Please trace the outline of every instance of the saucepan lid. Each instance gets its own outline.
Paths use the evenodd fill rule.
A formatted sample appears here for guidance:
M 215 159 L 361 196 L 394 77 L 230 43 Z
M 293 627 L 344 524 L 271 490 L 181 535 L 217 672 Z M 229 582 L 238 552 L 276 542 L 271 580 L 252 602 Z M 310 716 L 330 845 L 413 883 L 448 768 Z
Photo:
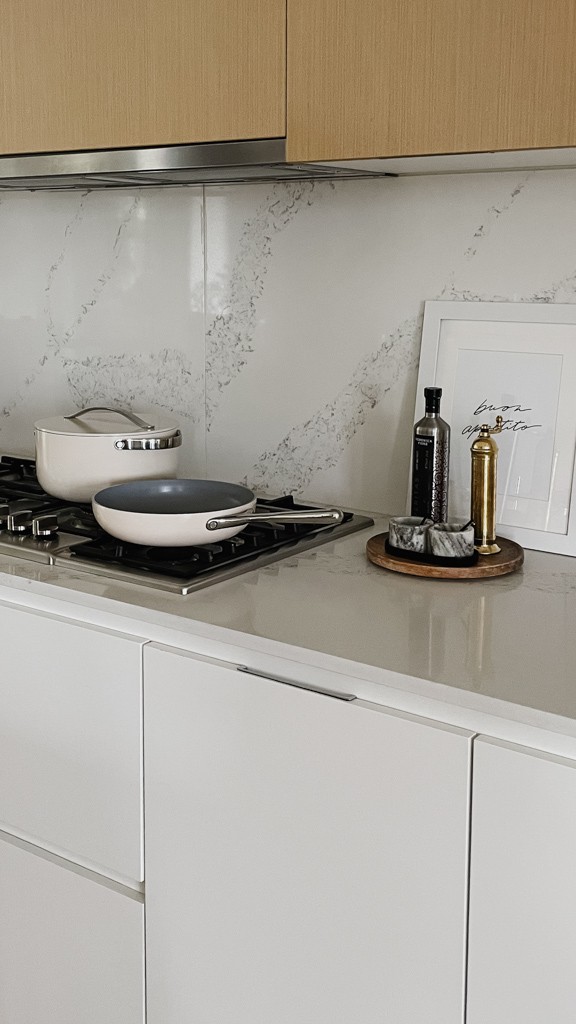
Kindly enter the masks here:
M 163 414 L 125 410 L 102 407 L 91 407 L 66 416 L 55 416 L 37 421 L 34 426 L 37 431 L 68 436 L 97 436 L 145 434 L 160 434 L 164 432 L 177 430 L 178 422 Z

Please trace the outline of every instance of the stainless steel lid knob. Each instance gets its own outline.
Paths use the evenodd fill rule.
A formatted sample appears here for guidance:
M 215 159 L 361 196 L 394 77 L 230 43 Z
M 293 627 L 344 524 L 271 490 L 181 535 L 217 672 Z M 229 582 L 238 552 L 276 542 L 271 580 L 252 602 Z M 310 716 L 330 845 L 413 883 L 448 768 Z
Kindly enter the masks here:
M 41 516 L 37 516 L 32 519 L 32 535 L 39 540 L 48 540 L 54 538 L 58 532 L 58 520 L 56 515 L 52 514 L 46 514 Z

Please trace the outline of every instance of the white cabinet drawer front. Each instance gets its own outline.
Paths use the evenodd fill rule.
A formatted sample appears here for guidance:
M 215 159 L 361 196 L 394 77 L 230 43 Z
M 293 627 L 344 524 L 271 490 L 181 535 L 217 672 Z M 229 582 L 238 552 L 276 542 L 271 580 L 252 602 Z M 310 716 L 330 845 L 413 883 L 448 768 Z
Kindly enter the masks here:
M 475 740 L 472 822 L 468 996 L 467 1024 L 572 1024 L 576 1018 L 576 934 L 574 924 L 576 917 L 576 762 L 494 740 Z
M 0 828 L 117 877 L 138 880 L 142 879 L 141 640 L 18 609 L 0 605 Z
M 3 1024 L 143 1024 L 143 907 L 142 903 L 16 846 L 0 838 L 0 1019 Z
M 148 1024 L 362 1024 L 461 1024 L 463 1009 L 463 952 L 465 931 L 468 781 L 471 735 L 359 701 L 349 703 L 151 646 L 145 648 L 146 858 Z

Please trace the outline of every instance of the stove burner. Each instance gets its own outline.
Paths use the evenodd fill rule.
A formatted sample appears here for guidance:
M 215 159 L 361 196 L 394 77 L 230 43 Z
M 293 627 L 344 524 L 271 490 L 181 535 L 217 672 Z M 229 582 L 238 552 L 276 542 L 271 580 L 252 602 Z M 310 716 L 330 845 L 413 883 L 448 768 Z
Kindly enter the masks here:
M 35 464 L 33 460 L 22 457 L 2 456 L 0 460 L 0 487 L 4 496 L 4 489 L 6 484 L 12 485 L 12 490 L 26 494 L 34 494 L 54 502 L 54 499 L 48 497 L 42 489 L 37 479 Z
M 64 532 L 82 537 L 93 538 L 102 532 L 95 519 L 90 506 L 66 506 L 58 508 L 57 513 L 58 517 L 59 529 Z
M 95 539 L 70 547 L 71 556 L 98 562 L 133 568 L 146 573 L 154 573 L 177 579 L 192 579 L 218 568 L 223 568 L 256 558 L 263 553 L 271 553 L 295 544 L 304 537 L 336 529 L 333 525 L 259 523 L 253 526 L 249 525 L 235 537 L 213 543 L 187 547 L 157 547 L 120 542 L 103 532 Z M 306 509 L 315 507 L 297 504 L 291 494 L 274 500 L 263 499 L 258 501 L 257 511 L 275 510 Z M 352 513 L 344 513 L 344 523 L 352 520 Z
M 183 594 L 275 561 L 291 551 L 298 552 L 374 524 L 371 519 L 345 512 L 343 522 L 338 525 L 260 523 L 249 525 L 233 538 L 191 547 L 155 547 L 121 542 L 103 531 L 96 522 L 89 505 L 66 502 L 46 494 L 37 481 L 34 460 L 4 455 L 0 459 L 0 549 L 18 557 L 54 564 L 66 564 L 80 570 Z M 306 510 L 316 507 L 296 502 L 291 494 L 276 499 L 258 499 L 257 511 Z M 49 530 L 42 535 L 45 522 L 48 516 Z M 19 533 L 8 528 L 10 523 L 19 527 Z

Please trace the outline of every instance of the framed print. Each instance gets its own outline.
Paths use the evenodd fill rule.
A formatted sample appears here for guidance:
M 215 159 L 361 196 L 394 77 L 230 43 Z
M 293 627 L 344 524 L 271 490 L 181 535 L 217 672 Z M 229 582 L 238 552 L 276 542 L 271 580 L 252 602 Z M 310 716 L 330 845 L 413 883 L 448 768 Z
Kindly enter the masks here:
M 497 486 L 497 533 L 532 549 L 576 555 L 576 493 L 574 469 L 576 445 L 576 305 L 533 303 L 510 303 L 430 301 L 425 303 L 415 420 L 424 415 L 424 387 L 442 387 L 441 415 L 451 426 L 449 489 L 449 516 L 470 517 L 471 445 L 483 423 L 494 425 L 498 414 L 503 417 L 503 431 L 493 437 L 499 448 Z

